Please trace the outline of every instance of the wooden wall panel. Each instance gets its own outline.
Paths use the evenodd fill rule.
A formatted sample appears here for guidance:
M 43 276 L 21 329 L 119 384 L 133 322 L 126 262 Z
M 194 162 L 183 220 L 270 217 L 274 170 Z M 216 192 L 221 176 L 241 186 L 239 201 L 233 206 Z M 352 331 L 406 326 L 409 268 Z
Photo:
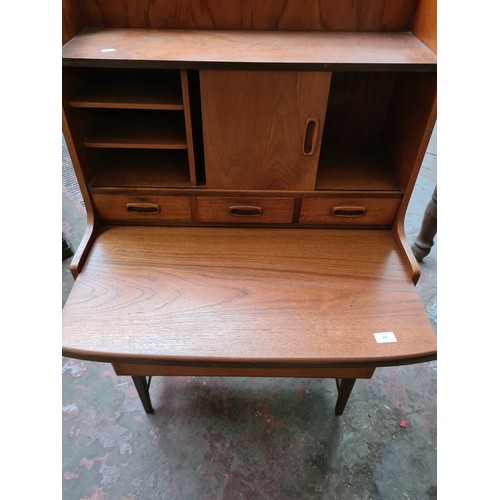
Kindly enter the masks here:
M 66 43 L 78 33 L 84 26 L 78 0 L 64 0 L 62 4 L 62 46 Z
M 433 51 L 437 54 L 437 0 L 421 0 L 415 18 L 412 31 L 417 37 Z
M 311 0 L 307 2 L 300 0 L 182 0 L 80 0 L 85 25 L 89 27 L 143 28 L 212 29 L 287 30 L 405 31 L 411 28 L 414 15 L 418 5 L 418 0 L 374 0 L 370 2 L 363 0 L 338 1 L 324 0 Z
M 330 149 L 358 146 L 374 147 L 380 143 L 381 138 L 396 79 L 396 74 L 392 72 L 333 72 L 332 77 L 331 89 L 323 137 L 323 144 Z
M 423 158 L 430 134 L 425 133 L 429 128 L 431 132 L 435 122 L 436 102 L 436 73 L 421 73 L 417 74 L 403 73 L 398 76 L 398 81 L 394 93 L 394 97 L 388 118 L 383 140 L 386 152 L 394 168 L 395 177 L 404 190 L 412 189 L 417 171 Z

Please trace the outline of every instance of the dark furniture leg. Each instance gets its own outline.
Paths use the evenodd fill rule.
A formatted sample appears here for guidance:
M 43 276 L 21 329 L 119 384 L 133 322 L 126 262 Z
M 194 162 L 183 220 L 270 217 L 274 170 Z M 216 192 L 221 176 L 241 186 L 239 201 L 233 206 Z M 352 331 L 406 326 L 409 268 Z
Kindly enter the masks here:
M 146 413 L 153 413 L 153 409 L 151 401 L 149 392 L 149 388 L 151 377 L 149 377 L 149 382 L 146 376 L 132 376 L 133 381 L 138 393 L 143 406 Z
M 424 257 L 425 257 L 429 254 L 434 243 L 434 238 L 437 232 L 437 187 L 436 185 L 432 197 L 425 210 L 420 231 L 412 246 L 412 250 L 418 262 L 422 261 Z
M 62 238 L 62 259 L 63 261 L 67 259 L 73 255 L 73 251 L 69 243 L 63 233 Z
M 343 412 L 353 387 L 356 380 L 355 378 L 344 378 L 336 381 L 338 392 L 337 402 L 335 408 L 335 415 L 340 416 Z

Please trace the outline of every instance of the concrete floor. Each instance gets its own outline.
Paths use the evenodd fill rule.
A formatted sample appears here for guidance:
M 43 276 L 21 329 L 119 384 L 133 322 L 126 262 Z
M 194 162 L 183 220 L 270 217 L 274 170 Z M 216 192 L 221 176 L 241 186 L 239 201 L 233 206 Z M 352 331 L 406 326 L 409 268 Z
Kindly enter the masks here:
M 152 378 L 151 393 L 155 414 L 145 415 L 130 377 L 117 377 L 110 365 L 62 358 L 62 491 L 64 500 L 187 499 L 433 499 L 437 497 L 436 474 L 436 362 L 400 367 L 378 369 L 371 380 L 358 380 L 342 417 L 333 416 L 336 390 L 334 381 L 317 379 L 282 379 L 186 377 Z M 436 183 L 436 136 L 434 132 L 404 223 L 410 244 L 420 228 L 422 216 Z M 85 211 L 70 171 L 70 161 L 63 141 L 63 233 L 75 250 L 85 229 Z M 417 289 L 432 323 L 436 328 L 436 244 L 421 265 L 422 274 Z M 63 305 L 73 285 L 68 259 L 62 263 Z

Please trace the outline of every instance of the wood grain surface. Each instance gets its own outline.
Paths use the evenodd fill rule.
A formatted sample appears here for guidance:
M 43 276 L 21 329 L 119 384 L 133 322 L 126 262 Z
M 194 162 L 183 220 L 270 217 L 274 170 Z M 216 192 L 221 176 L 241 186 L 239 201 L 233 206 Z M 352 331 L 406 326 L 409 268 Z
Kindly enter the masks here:
M 183 117 L 178 111 L 154 111 L 132 110 L 92 110 L 94 123 L 84 141 L 85 148 L 140 148 L 149 149 L 153 148 L 160 149 L 187 149 L 186 133 Z
M 224 222 L 236 224 L 267 223 L 291 223 L 293 218 L 294 202 L 294 198 L 250 197 L 197 197 L 197 215 L 196 220 L 200 222 Z M 252 214 L 252 209 L 260 209 L 258 215 Z M 235 215 L 232 207 L 239 207 Z M 250 211 L 249 215 L 245 215 L 245 208 L 247 208 L 246 212 Z
M 191 187 L 189 171 L 187 152 L 182 150 L 175 150 L 155 149 L 151 150 L 143 149 L 137 150 L 112 148 L 108 149 L 97 148 L 91 151 L 91 158 L 95 166 L 95 173 L 89 185 L 90 189 L 107 187 L 114 189 L 119 188 L 154 187 L 163 188 L 176 187 L 187 188 Z
M 205 154 L 206 188 L 227 189 L 285 189 L 310 190 L 314 189 L 320 146 L 316 147 L 311 155 L 304 155 L 304 140 L 309 119 L 317 119 L 317 133 L 321 137 L 330 83 L 330 74 L 325 72 L 211 71 L 200 71 L 200 80 Z
M 271 367 L 267 366 L 263 367 L 237 367 L 239 368 L 220 366 L 211 367 L 203 366 L 155 365 L 125 363 L 113 363 L 113 367 L 117 375 L 163 376 L 227 376 L 250 377 L 287 377 L 310 378 L 371 378 L 376 368 L 322 367 Z
M 355 191 L 359 190 L 370 191 L 387 191 L 395 193 L 401 193 L 401 187 L 396 181 L 388 160 L 385 154 L 380 147 L 364 148 L 360 146 L 333 150 L 324 143 L 318 167 L 315 190 L 336 190 Z
M 246 29 L 269 30 L 317 30 L 404 31 L 410 29 L 412 19 L 418 4 L 418 0 L 343 0 L 337 1 L 309 0 L 306 4 L 301 0 L 209 0 L 81 0 L 78 2 L 85 26 L 103 26 L 127 28 L 141 28 L 226 29 L 237 30 Z M 64 0 L 63 7 L 73 2 Z
M 164 86 L 160 85 L 131 85 L 126 81 L 120 85 L 115 85 L 112 87 L 98 84 L 91 88 L 86 89 L 85 93 L 76 97 L 71 100 L 71 106 L 75 107 L 96 108 L 148 109 L 171 110 L 183 110 L 182 98 L 177 94 Z
M 383 225 L 387 226 L 392 224 L 398 209 L 400 201 L 398 198 L 372 198 L 368 196 L 360 197 L 326 198 L 306 198 L 302 200 L 299 223 L 325 223 L 345 225 Z M 344 215 L 336 215 L 337 209 L 343 208 L 342 212 L 349 212 L 349 208 L 356 208 L 363 209 L 363 213 L 358 216 L 353 217 Z
M 238 366 L 302 366 L 322 364 L 329 366 L 374 366 L 403 364 L 433 359 L 436 355 L 436 338 L 414 287 L 406 273 L 390 231 L 376 230 L 307 230 L 235 228 L 183 228 L 111 226 L 102 229 L 63 309 L 63 354 L 70 357 L 111 362 L 194 365 L 208 363 L 232 363 Z M 397 342 L 381 344 L 375 341 L 374 332 L 395 332 Z
M 420 0 L 418 8 L 415 15 L 412 28 L 412 32 L 434 52 L 437 53 L 437 0 Z
M 379 66 L 396 67 L 401 71 L 409 69 L 435 70 L 436 56 L 429 48 L 411 33 L 299 32 L 289 32 L 178 30 L 85 28 L 63 47 L 63 63 L 67 65 L 112 65 L 133 66 L 133 62 L 146 62 L 151 68 L 155 62 L 162 63 L 164 67 L 189 68 L 212 67 L 220 69 L 224 65 L 237 63 L 249 67 L 262 64 L 268 64 L 295 69 L 294 65 L 324 69 L 336 64 L 367 69 Z
M 191 211 L 191 207 L 189 197 L 185 196 L 159 196 L 135 194 L 93 194 L 92 198 L 96 211 L 100 218 L 104 219 L 119 220 L 151 220 L 188 222 L 192 220 Z M 133 207 L 142 205 L 144 204 L 151 208 L 158 207 L 154 212 L 148 212 L 134 211 Z M 132 205 L 132 207 L 127 208 L 128 205 Z

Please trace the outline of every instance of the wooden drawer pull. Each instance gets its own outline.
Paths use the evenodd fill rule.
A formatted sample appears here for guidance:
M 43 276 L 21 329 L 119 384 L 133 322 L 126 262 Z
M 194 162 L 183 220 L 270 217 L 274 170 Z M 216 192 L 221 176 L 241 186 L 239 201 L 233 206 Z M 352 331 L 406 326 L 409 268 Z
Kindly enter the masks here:
M 332 216 L 341 217 L 360 217 L 366 214 L 366 207 L 346 206 L 340 206 L 332 208 Z
M 263 212 L 262 207 L 256 206 L 236 206 L 229 206 L 229 212 L 232 216 L 245 217 L 256 217 L 261 216 Z
M 139 213 L 156 214 L 160 212 L 160 206 L 156 204 L 150 203 L 126 203 L 126 211 L 134 213 Z

